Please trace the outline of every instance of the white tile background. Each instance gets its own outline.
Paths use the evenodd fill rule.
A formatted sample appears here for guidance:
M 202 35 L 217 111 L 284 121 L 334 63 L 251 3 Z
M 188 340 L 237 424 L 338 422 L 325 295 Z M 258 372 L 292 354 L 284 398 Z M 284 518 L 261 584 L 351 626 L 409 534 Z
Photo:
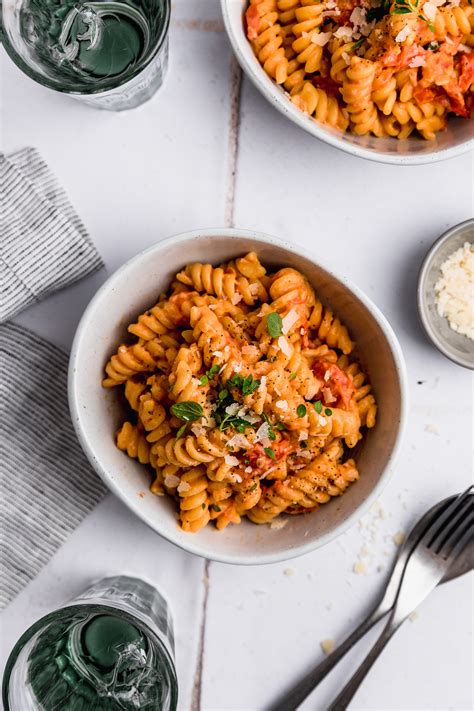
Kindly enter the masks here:
M 0 618 L 0 661 L 2 668 L 13 642 L 32 621 L 79 592 L 91 579 L 105 573 L 128 571 L 151 579 L 170 597 L 176 620 L 181 709 L 252 711 L 265 708 L 314 660 L 321 659 L 320 639 L 342 639 L 360 619 L 382 586 L 396 550 L 391 536 L 408 528 L 430 504 L 470 483 L 472 467 L 472 377 L 434 351 L 422 335 L 416 317 L 415 284 L 420 261 L 430 244 L 444 229 L 472 215 L 472 155 L 436 165 L 404 168 L 360 161 L 319 143 L 277 114 L 244 78 L 242 83 L 223 30 L 218 0 L 174 0 L 170 64 L 165 86 L 151 102 L 132 112 L 113 114 L 96 111 L 33 84 L 0 52 L 0 109 L 1 149 L 8 151 L 28 145 L 36 146 L 67 189 L 106 264 L 106 269 L 25 312 L 17 321 L 68 349 L 81 313 L 98 286 L 127 258 L 165 236 L 196 227 L 231 225 L 270 232 L 306 246 L 356 282 L 388 316 L 400 339 L 408 364 L 411 403 L 409 427 L 396 473 L 380 501 L 386 519 L 373 512 L 365 522 L 322 550 L 288 563 L 248 569 L 204 562 L 162 541 L 110 495 L 80 526 L 37 578 L 21 593 Z M 472 709 L 472 576 L 466 576 L 436 591 L 393 639 L 354 700 L 352 709 L 401 710 Z M 361 657 L 363 644 L 305 705 L 306 709 L 323 709 Z M 367 524 L 377 532 L 368 544 L 367 572 L 356 576 L 352 567 L 369 536 Z

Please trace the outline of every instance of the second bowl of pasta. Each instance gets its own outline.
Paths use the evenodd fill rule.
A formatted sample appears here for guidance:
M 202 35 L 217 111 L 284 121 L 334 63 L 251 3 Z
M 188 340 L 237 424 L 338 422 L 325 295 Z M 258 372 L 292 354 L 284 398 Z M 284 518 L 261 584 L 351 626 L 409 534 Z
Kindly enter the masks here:
M 88 458 L 108 486 L 141 518 L 164 537 L 191 552 L 225 562 L 250 564 L 276 561 L 304 553 L 331 540 L 363 513 L 386 482 L 399 446 L 406 407 L 405 367 L 397 339 L 381 313 L 361 292 L 298 248 L 266 235 L 237 230 L 209 230 L 176 236 L 143 252 L 119 269 L 96 294 L 81 320 L 73 346 L 70 369 L 70 402 L 74 425 Z
M 245 73 L 270 103 L 294 123 L 321 140 L 354 155 L 372 160 L 405 165 L 431 162 L 453 157 L 472 148 L 472 88 L 474 80 L 474 10 L 468 0 L 300 0 L 221 0 L 225 26 L 235 54 Z

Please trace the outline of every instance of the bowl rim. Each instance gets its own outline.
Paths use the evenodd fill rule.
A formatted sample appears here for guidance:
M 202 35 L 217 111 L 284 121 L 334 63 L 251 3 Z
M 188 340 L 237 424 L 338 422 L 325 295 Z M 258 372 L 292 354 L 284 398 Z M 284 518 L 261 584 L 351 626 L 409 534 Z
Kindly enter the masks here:
M 432 259 L 442 246 L 466 227 L 470 226 L 474 227 L 474 218 L 470 218 L 453 226 L 443 233 L 436 239 L 427 252 L 423 260 L 418 274 L 417 291 L 417 305 L 419 318 L 425 333 L 429 340 L 435 347 L 440 352 L 452 362 L 462 367 L 470 370 L 474 370 L 474 363 L 470 363 L 465 359 L 457 357 L 450 349 L 445 346 L 439 337 L 438 331 L 433 327 L 427 317 L 427 303 L 424 294 L 424 289 L 426 281 L 432 269 Z
M 401 448 L 407 420 L 408 408 L 408 378 L 404 356 L 396 335 L 386 318 L 375 304 L 355 285 L 345 277 L 339 275 L 324 262 L 314 257 L 311 252 L 298 245 L 259 231 L 231 228 L 206 228 L 188 231 L 166 238 L 139 252 L 116 270 L 95 293 L 82 315 L 76 331 L 71 349 L 68 373 L 68 395 L 71 417 L 76 434 L 89 462 L 109 489 L 134 513 L 155 532 L 173 544 L 186 551 L 207 559 L 229 564 L 256 565 L 275 563 L 301 556 L 325 545 L 344 533 L 361 518 L 380 495 L 391 478 Z M 339 524 L 331 531 L 315 539 L 300 544 L 289 549 L 271 553 L 257 552 L 250 555 L 215 553 L 202 547 L 198 541 L 198 534 L 179 542 L 171 533 L 160 530 L 160 520 L 157 516 L 156 526 L 149 521 L 139 506 L 139 502 L 129 499 L 121 490 L 119 485 L 112 480 L 93 450 L 81 428 L 80 410 L 78 401 L 76 376 L 78 356 L 83 336 L 87 330 L 90 318 L 118 278 L 130 271 L 143 258 L 166 250 L 167 246 L 213 236 L 248 239 L 263 245 L 273 245 L 294 253 L 319 266 L 341 283 L 359 299 L 375 320 L 383 333 L 392 355 L 400 389 L 400 415 L 393 447 L 377 483 L 367 497 Z
M 227 35 L 239 64 L 253 84 L 270 103 L 275 108 L 287 118 L 311 135 L 337 149 L 356 157 L 371 161 L 400 166 L 429 164 L 457 157 L 470 151 L 474 146 L 474 139 L 468 139 L 459 144 L 450 146 L 441 150 L 411 155 L 401 155 L 378 152 L 346 142 L 343 132 L 340 136 L 333 135 L 315 121 L 310 121 L 307 116 L 288 101 L 276 84 L 269 85 L 263 80 L 265 75 L 263 68 L 259 66 L 260 71 L 256 71 L 256 64 L 250 62 L 241 50 L 236 29 L 230 15 L 229 5 L 237 0 L 220 0 L 222 13 Z

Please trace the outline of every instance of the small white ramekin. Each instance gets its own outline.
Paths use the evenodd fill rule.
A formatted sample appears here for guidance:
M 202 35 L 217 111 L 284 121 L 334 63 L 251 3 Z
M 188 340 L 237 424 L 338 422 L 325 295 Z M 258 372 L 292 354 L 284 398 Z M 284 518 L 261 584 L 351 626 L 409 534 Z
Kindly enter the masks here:
M 407 407 L 407 380 L 403 356 L 397 338 L 379 309 L 358 289 L 303 249 L 265 234 L 235 229 L 206 229 L 185 233 L 162 241 L 134 257 L 114 273 L 92 299 L 79 324 L 71 352 L 69 376 L 69 396 L 72 418 L 80 442 L 93 467 L 111 490 L 133 511 L 159 534 L 183 549 L 204 557 L 228 563 L 245 564 L 269 563 L 301 555 L 327 543 L 354 524 L 380 494 L 391 473 L 400 445 Z M 377 426 L 369 432 L 356 453 L 361 479 L 344 494 L 310 514 L 290 517 L 286 525 L 277 530 L 247 522 L 218 531 L 211 525 L 195 534 L 185 533 L 178 526 L 174 501 L 167 497 L 157 497 L 150 493 L 151 475 L 146 469 L 115 447 L 114 433 L 125 418 L 117 391 L 101 387 L 105 363 L 127 335 L 127 325 L 157 300 L 159 294 L 167 289 L 174 274 L 187 263 L 197 261 L 217 264 L 251 250 L 256 251 L 264 264 L 273 269 L 290 266 L 301 270 L 314 286 L 323 302 L 329 304 L 348 327 L 357 344 L 357 352 L 370 377 L 379 408 Z
M 474 146 L 472 121 L 460 118 L 449 118 L 447 130 L 438 133 L 435 141 L 427 141 L 416 136 L 403 140 L 389 137 L 359 136 L 326 126 L 303 113 L 290 100 L 284 90 L 270 79 L 255 56 L 245 33 L 243 17 L 248 0 L 221 0 L 221 4 L 225 27 L 236 57 L 245 73 L 257 88 L 270 103 L 291 121 L 315 137 L 339 149 L 356 156 L 374 161 L 402 165 L 411 165 L 429 163 L 455 157 L 469 151 Z

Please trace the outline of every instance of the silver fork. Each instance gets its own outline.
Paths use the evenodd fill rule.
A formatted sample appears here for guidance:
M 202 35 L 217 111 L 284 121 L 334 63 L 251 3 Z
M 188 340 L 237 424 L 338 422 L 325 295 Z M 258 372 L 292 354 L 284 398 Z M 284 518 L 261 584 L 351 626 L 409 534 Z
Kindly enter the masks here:
M 328 707 L 327 711 L 344 711 L 350 702 L 375 661 L 391 637 L 404 621 L 420 604 L 439 583 L 455 559 L 462 551 L 473 535 L 473 505 L 470 488 L 456 499 L 452 503 L 428 529 L 422 537 L 407 561 L 395 604 L 390 614 L 385 628 L 365 659 L 332 704 Z
M 430 508 L 415 525 L 400 549 L 386 587 L 369 614 L 359 625 L 344 641 L 340 643 L 332 653 L 307 673 L 275 703 L 270 706 L 268 711 L 295 711 L 309 695 L 366 633 L 391 611 L 395 603 L 407 560 L 422 537 L 428 529 L 458 496 L 451 496 Z M 440 582 L 446 582 L 465 573 L 473 567 L 470 554 L 466 556 L 465 551 L 448 570 Z M 471 498 L 474 502 L 474 493 L 470 492 Z

